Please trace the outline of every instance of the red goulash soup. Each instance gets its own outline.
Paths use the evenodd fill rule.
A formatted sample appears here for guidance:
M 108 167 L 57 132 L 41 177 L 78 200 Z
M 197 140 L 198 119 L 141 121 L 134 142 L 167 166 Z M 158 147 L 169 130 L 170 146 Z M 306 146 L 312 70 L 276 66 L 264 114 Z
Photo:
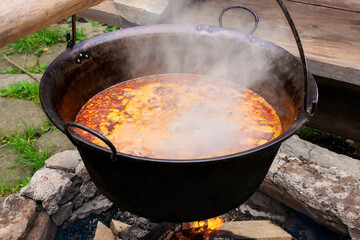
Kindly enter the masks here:
M 280 121 L 274 110 L 264 99 L 253 92 L 233 82 L 195 75 L 170 74 L 144 77 L 121 83 L 113 86 L 103 91 L 92 98 L 83 106 L 76 118 L 76 122 L 83 124 L 101 133 L 111 141 L 119 152 L 138 156 L 163 159 L 195 159 L 222 156 L 237 153 L 263 144 L 273 139 L 282 133 Z M 86 139 L 98 145 L 106 146 L 101 140 L 82 130 L 76 129 L 77 133 Z

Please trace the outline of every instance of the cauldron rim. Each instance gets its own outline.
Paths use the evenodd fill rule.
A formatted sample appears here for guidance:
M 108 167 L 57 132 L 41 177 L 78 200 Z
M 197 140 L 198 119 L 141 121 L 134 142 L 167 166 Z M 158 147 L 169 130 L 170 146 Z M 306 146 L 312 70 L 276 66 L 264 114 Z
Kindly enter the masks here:
M 49 100 L 45 98 L 44 94 L 46 87 L 43 80 L 50 78 L 54 67 L 58 68 L 58 64 L 70 61 L 75 61 L 76 56 L 82 52 L 86 52 L 86 48 L 93 48 L 111 41 L 125 39 L 140 35 L 153 34 L 168 34 L 172 33 L 191 34 L 206 34 L 211 35 L 219 39 L 231 39 L 235 38 L 253 44 L 257 44 L 262 47 L 272 48 L 293 59 L 298 60 L 291 53 L 279 46 L 267 40 L 248 34 L 230 29 L 207 25 L 171 24 L 159 24 L 155 25 L 141 26 L 123 29 L 99 35 L 88 39 L 63 52 L 49 65 L 48 69 L 44 74 L 40 86 L 40 100 L 45 113 L 47 116 L 60 131 L 64 133 L 64 122 L 60 116 L 53 116 L 58 114 L 47 109 L 46 105 Z M 271 147 L 276 146 L 290 137 L 305 124 L 313 116 L 304 111 L 299 113 L 298 117 L 294 121 L 283 133 L 274 139 L 260 146 L 237 153 L 215 157 L 196 159 L 163 159 L 142 157 L 116 152 L 117 156 L 125 157 L 128 160 L 148 162 L 163 164 L 186 164 L 217 163 L 220 161 L 228 161 L 240 158 Z M 75 134 L 74 138 L 81 144 L 87 146 L 96 151 L 105 152 L 111 154 L 110 150 L 90 142 Z M 313 76 L 309 74 L 310 95 L 313 101 L 317 104 L 318 94 L 316 84 Z

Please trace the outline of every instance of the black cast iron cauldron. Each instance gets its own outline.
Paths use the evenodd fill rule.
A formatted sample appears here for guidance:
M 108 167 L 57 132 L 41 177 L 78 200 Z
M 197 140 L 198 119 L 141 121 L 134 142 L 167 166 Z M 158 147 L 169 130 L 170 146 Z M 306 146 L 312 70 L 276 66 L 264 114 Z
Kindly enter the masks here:
M 254 193 L 263 180 L 282 142 L 291 136 L 310 119 L 317 103 L 317 89 L 314 79 L 293 55 L 276 45 L 251 35 L 212 26 L 168 25 L 154 25 L 131 28 L 106 34 L 89 39 L 67 50 L 54 60 L 43 76 L 40 87 L 40 97 L 43 108 L 49 119 L 63 132 L 67 132 L 70 138 L 77 147 L 91 178 L 102 193 L 119 207 L 138 215 L 159 221 L 178 222 L 200 220 L 220 215 L 240 205 Z M 205 159 L 183 160 L 153 159 L 128 155 L 116 152 L 109 142 L 96 132 L 95 134 L 105 140 L 112 150 L 91 143 L 77 135 L 64 123 L 74 121 L 79 110 L 92 96 L 109 87 L 120 82 L 138 77 L 164 73 L 180 73 L 206 75 L 242 83 L 263 97 L 273 106 L 281 120 L 284 131 L 279 137 L 261 146 L 231 155 Z M 252 82 L 253 76 L 260 79 Z

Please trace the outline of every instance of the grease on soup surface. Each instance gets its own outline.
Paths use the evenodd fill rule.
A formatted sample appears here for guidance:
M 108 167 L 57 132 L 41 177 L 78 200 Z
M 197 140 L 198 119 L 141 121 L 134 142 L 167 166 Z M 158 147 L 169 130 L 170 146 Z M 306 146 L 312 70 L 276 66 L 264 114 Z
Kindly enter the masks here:
M 113 86 L 103 91 L 92 98 L 83 106 L 76 118 L 76 122 L 83 124 L 101 133 L 111 141 L 119 152 L 137 156 L 164 159 L 198 159 L 229 155 L 247 150 L 263 144 L 275 138 L 281 134 L 281 123 L 273 108 L 261 97 L 255 93 L 233 82 L 211 78 L 205 76 L 181 74 L 164 74 L 144 77 L 124 82 Z M 101 140 L 82 130 L 76 129 L 77 133 L 86 139 L 98 145 L 106 146 Z

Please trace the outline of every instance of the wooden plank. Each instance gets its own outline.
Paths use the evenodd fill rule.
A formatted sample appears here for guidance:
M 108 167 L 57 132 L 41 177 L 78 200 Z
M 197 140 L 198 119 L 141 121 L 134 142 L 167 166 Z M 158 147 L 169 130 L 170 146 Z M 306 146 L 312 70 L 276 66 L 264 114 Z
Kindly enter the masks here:
M 272 223 L 268 220 L 259 220 L 255 221 L 241 221 L 227 222 L 223 224 L 220 228 L 220 233 L 223 231 L 232 233 L 236 239 L 241 239 L 276 240 L 291 240 L 292 236 L 278 226 Z
M 286 0 L 289 1 L 304 3 L 320 6 L 335 8 L 336 8 L 349 11 L 360 12 L 360 1 L 358 0 Z
M 51 0 L 53 1 L 45 0 L 0 0 L 0 47 L 15 41 L 19 39 L 57 22 L 74 14 L 80 11 L 91 7 L 101 2 L 103 0 Z
M 314 6 L 295 2 L 285 2 L 293 18 L 302 40 L 311 71 L 317 75 L 326 77 L 353 84 L 360 85 L 360 14 L 341 10 Z M 208 0 L 189 8 L 185 8 L 166 22 L 179 23 L 187 23 L 213 25 L 218 25 L 217 17 L 220 11 L 226 6 L 243 4 L 250 7 L 258 13 L 260 20 L 258 29 L 254 35 L 268 40 L 286 49 L 295 55 L 298 55 L 298 51 L 289 27 L 285 19 L 281 10 L 275 0 L 259 0 L 255 1 L 235 0 Z M 240 10 L 235 9 L 228 12 L 224 17 L 224 26 L 230 28 L 242 31 L 247 31 L 252 28 L 253 20 L 251 15 Z
M 113 0 L 105 0 L 99 4 L 89 9 L 84 10 L 78 13 L 77 15 L 84 18 L 89 19 L 103 23 L 120 27 L 122 28 L 134 26 L 134 24 L 132 24 L 127 21 L 120 16 L 118 9 L 115 8 Z

